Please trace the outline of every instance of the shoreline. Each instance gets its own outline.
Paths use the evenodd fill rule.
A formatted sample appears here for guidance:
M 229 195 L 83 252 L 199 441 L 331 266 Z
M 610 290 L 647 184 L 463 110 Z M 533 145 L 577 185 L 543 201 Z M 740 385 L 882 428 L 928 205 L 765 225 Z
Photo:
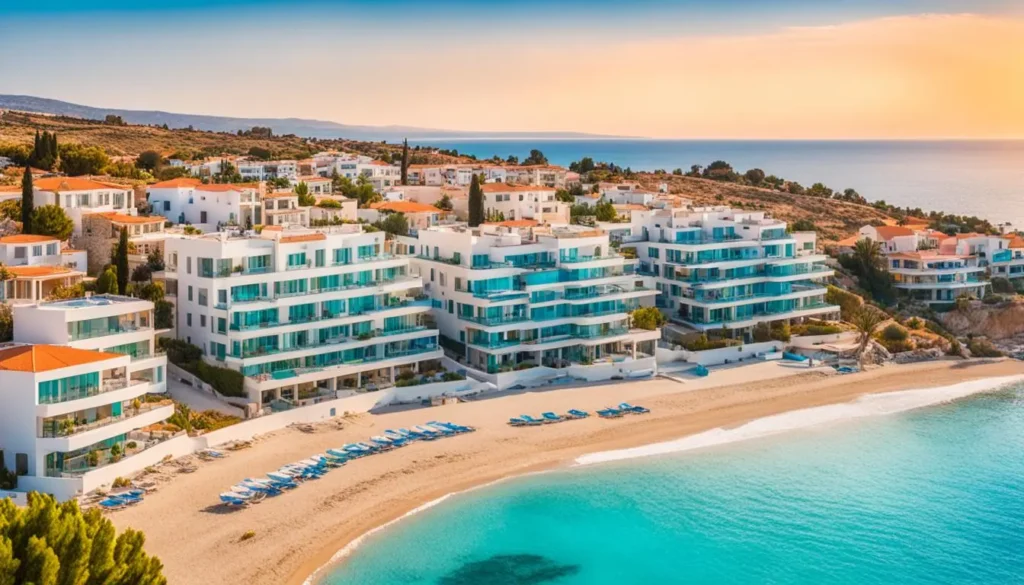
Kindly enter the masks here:
M 351 417 L 340 430 L 337 423 L 325 423 L 310 434 L 291 428 L 260 438 L 254 447 L 202 466 L 194 473 L 175 477 L 146 499 L 146 504 L 110 515 L 117 528 L 133 527 L 147 534 L 147 550 L 161 559 L 170 584 L 191 583 L 202 573 L 204 583 L 312 584 L 370 537 L 407 516 L 459 494 L 519 476 L 571 465 L 582 455 L 640 447 L 681 439 L 714 429 L 733 429 L 755 420 L 805 409 L 850 402 L 864 395 L 940 387 L 985 378 L 1024 374 L 1022 362 L 1000 361 L 941 361 L 888 367 L 842 376 L 766 363 L 723 369 L 706 378 L 681 382 L 665 379 L 524 393 L 439 407 Z M 261 475 L 283 464 L 352 440 L 362 440 L 387 428 L 412 426 L 435 418 L 478 427 L 478 432 L 429 443 L 417 443 L 391 453 L 358 460 L 293 492 L 236 512 L 224 512 L 216 502 L 217 494 L 243 478 Z M 511 416 L 548 410 L 594 409 L 625 401 L 650 407 L 652 414 L 615 420 L 590 419 L 536 428 L 510 428 L 504 423 Z M 251 529 L 256 536 L 241 542 L 240 536 Z

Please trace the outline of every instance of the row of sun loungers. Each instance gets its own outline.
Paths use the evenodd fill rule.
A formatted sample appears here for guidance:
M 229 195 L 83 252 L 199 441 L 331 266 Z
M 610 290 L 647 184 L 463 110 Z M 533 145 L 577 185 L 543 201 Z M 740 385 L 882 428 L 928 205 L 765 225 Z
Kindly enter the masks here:
M 97 504 L 104 510 L 117 510 L 132 506 L 142 502 L 145 491 L 141 489 L 132 489 L 127 491 L 109 495 L 104 499 Z
M 248 478 L 235 485 L 228 491 L 220 494 L 220 501 L 228 507 L 244 507 L 262 500 L 267 497 L 280 495 L 286 491 L 297 488 L 301 483 L 323 477 L 329 470 L 340 467 L 354 459 L 388 451 L 405 446 L 415 441 L 430 441 L 474 431 L 474 428 L 447 422 L 431 421 L 424 425 L 419 425 L 410 429 L 389 429 L 365 442 L 351 443 L 285 466 L 276 471 L 267 473 L 264 478 Z
M 508 424 L 512 426 L 536 426 L 586 418 L 590 416 L 588 412 L 572 409 L 564 415 L 560 415 L 553 412 L 546 412 L 541 414 L 540 418 L 535 418 L 529 415 L 521 415 L 517 417 L 510 418 Z M 643 414 L 650 413 L 649 409 L 639 406 L 633 406 L 627 403 L 621 403 L 618 408 L 607 408 L 597 411 L 597 415 L 603 418 L 618 418 L 630 414 Z

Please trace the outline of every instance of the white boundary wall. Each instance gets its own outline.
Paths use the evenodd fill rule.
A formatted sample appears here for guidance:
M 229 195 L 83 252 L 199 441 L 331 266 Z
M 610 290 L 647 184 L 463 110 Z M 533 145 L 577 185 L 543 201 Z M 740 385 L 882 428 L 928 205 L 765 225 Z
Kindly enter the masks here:
M 753 343 L 716 349 L 693 352 L 684 349 L 674 350 L 657 347 L 656 354 L 658 363 L 665 364 L 672 362 L 683 362 L 708 366 L 721 365 L 727 363 L 732 363 L 753 358 L 761 354 L 782 351 L 787 343 L 780 341 L 768 341 L 770 342 Z
M 847 343 L 856 342 L 859 337 L 858 332 L 841 332 L 843 333 L 813 336 L 796 336 L 792 338 L 789 344 L 791 347 L 803 349 L 811 349 L 817 346 L 826 344 Z

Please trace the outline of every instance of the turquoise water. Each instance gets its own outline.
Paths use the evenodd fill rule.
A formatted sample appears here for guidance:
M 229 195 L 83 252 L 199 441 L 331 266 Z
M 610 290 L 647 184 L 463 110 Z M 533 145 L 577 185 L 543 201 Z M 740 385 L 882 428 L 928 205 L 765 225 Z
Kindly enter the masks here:
M 866 418 L 690 452 L 583 467 L 523 478 L 458 496 L 369 537 L 342 565 L 333 569 L 319 582 L 331 585 L 596 585 L 634 583 L 915 584 L 1024 584 L 1024 390 L 1020 387 L 893 415 Z
M 513 154 L 524 160 L 532 147 L 540 149 L 553 164 L 567 165 L 585 156 L 638 170 L 663 169 L 670 172 L 676 168 L 688 169 L 693 164 L 706 165 L 717 159 L 728 161 L 740 172 L 755 167 L 784 178 L 798 181 L 806 187 L 819 181 L 836 190 L 853 188 L 871 201 L 882 200 L 899 205 L 982 217 L 994 222 L 1010 221 L 1019 228 L 1024 226 L 1024 208 L 1018 204 L 1021 188 L 1024 183 L 1024 141 L 796 141 L 626 140 L 433 140 L 429 144 L 485 158 Z

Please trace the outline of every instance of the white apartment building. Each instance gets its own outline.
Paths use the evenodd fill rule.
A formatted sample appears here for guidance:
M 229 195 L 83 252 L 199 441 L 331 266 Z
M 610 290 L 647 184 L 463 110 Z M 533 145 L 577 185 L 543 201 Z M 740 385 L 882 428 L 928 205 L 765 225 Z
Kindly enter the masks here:
M 435 227 L 418 231 L 417 237 L 398 237 L 398 253 L 408 254 L 424 281 L 425 287 L 433 302 L 434 315 L 442 334 L 463 349 L 462 359 L 473 368 L 490 373 L 523 369 L 536 365 L 556 369 L 572 366 L 613 364 L 627 371 L 654 372 L 654 349 L 661 331 L 631 329 L 629 312 L 643 305 L 654 305 L 656 291 L 639 286 L 634 261 L 627 260 L 610 249 L 607 235 L 600 231 L 578 227 L 519 229 L 487 224 L 474 229 L 461 225 Z
M 799 238 L 787 231 L 786 223 L 769 217 L 763 212 L 749 212 L 720 207 L 633 211 L 631 233 L 623 238 L 623 246 L 635 246 L 647 282 L 660 291 L 659 304 L 672 320 L 698 331 L 728 329 L 733 337 L 751 340 L 754 327 L 762 322 L 791 321 L 810 317 L 829 318 L 838 316 L 839 307 L 825 303 L 826 286 L 820 281 L 833 275 L 834 271 L 825 265 L 826 256 L 814 252 L 814 234 L 801 234 Z
M 239 159 L 236 164 L 238 172 L 245 181 L 264 181 L 277 178 L 284 178 L 292 180 L 298 178 L 298 162 L 294 160 L 262 161 Z
M 429 320 L 430 300 L 417 298 L 423 283 L 409 272 L 409 259 L 386 253 L 384 232 L 364 233 L 357 223 L 318 230 L 264 228 L 260 235 L 219 233 L 168 241 L 168 276 L 177 279 L 177 336 L 202 348 L 209 363 L 240 371 L 245 377 L 245 388 L 251 402 L 267 406 L 296 405 L 337 397 L 339 392 L 390 384 L 402 370 L 417 370 L 421 363 L 441 357 L 436 330 Z
M 126 297 L 98 296 L 15 308 L 15 343 L 0 349 L 0 390 L 5 407 L 0 410 L 0 448 L 5 452 L 6 466 L 20 474 L 18 489 L 45 491 L 66 499 L 113 480 L 102 469 L 118 462 L 118 473 L 127 474 L 146 465 L 131 466 L 132 457 L 167 438 L 144 429 L 167 419 L 175 409 L 170 401 L 144 399 L 147 394 L 164 394 L 166 358 L 155 350 L 152 303 Z
M 132 189 L 112 184 L 102 183 L 88 179 L 69 177 L 50 177 L 35 180 L 33 184 L 34 190 L 34 204 L 38 206 L 52 204 L 59 205 L 75 223 L 75 236 L 81 233 L 83 214 L 102 212 L 116 212 L 135 216 L 134 197 Z
M 1012 238 L 1005 236 L 990 236 L 979 234 L 960 234 L 953 236 L 930 230 L 916 230 L 903 226 L 864 226 L 859 231 L 859 237 L 879 242 L 886 257 L 887 268 L 893 277 L 895 289 L 911 299 L 928 304 L 950 304 L 962 295 L 983 298 L 990 284 L 986 275 L 987 267 L 992 262 L 994 274 L 1000 268 L 1004 268 L 1008 278 L 1013 265 L 1024 267 L 1024 261 L 1014 264 L 1014 252 L 1009 248 Z
M 269 193 L 263 197 L 263 216 L 265 220 L 265 225 L 286 226 L 301 226 L 308 227 L 310 223 L 310 208 L 299 206 L 297 195 L 291 191 Z
M 570 224 L 570 205 L 556 200 L 556 188 L 530 185 L 511 185 L 503 183 L 489 183 L 481 185 L 484 201 L 485 217 L 499 216 L 498 221 L 530 219 L 543 223 L 560 224 Z M 468 210 L 468 198 L 465 202 Z
M 0 264 L 8 266 L 33 266 L 46 265 L 59 266 L 63 265 L 63 257 L 61 253 L 61 244 L 59 240 L 49 236 L 26 234 L 19 234 L 8 236 L 0 237 Z
M 154 212 L 162 215 L 172 222 L 191 224 L 212 232 L 220 227 L 231 225 L 244 226 L 264 223 L 262 196 L 263 184 L 197 184 L 192 186 L 182 183 L 175 186 L 165 184 L 170 182 L 158 183 L 149 188 L 149 201 Z

